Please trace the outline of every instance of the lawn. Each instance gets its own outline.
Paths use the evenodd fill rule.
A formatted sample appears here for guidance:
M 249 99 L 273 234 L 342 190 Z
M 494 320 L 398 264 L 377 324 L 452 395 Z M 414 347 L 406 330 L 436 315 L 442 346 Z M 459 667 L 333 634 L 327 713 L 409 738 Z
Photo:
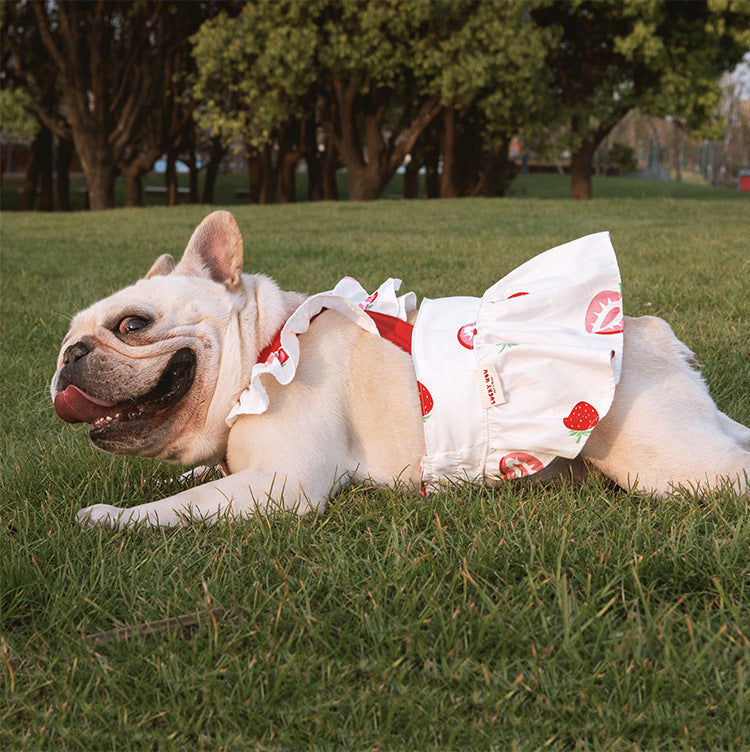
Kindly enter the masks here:
M 64 425 L 53 413 L 47 388 L 70 314 L 142 275 L 160 252 L 179 253 L 207 207 L 185 206 L 62 215 L 4 213 L 0 225 L 3 294 L 0 300 L 2 464 L 0 507 L 0 748 L 16 750 L 267 749 L 353 750 L 536 749 L 627 750 L 750 749 L 750 501 L 727 491 L 700 500 L 681 493 L 657 502 L 594 477 L 582 486 L 528 487 L 509 483 L 495 490 L 458 486 L 426 498 L 357 486 L 338 496 L 321 516 L 262 518 L 210 528 L 199 524 L 174 530 L 83 530 L 74 523 L 77 509 L 98 502 L 131 506 L 177 490 L 176 469 L 160 463 L 101 455 L 90 448 L 85 427 Z M 697 354 L 719 406 L 735 419 L 750 425 L 750 200 L 704 188 L 688 196 L 605 197 L 586 203 L 541 198 L 532 184 L 521 199 L 309 204 L 232 208 L 245 235 L 246 270 L 263 270 L 290 288 L 319 292 L 349 273 L 371 288 L 393 275 L 420 295 L 479 294 L 494 280 L 536 253 L 589 232 L 609 229 L 622 266 L 627 312 L 664 316 Z
M 630 178 L 593 177 L 593 193 L 596 198 L 629 198 L 642 199 L 665 198 L 688 198 L 702 200 L 730 200 L 745 201 L 749 197 L 733 189 L 719 189 L 695 184 L 687 179 L 701 181 L 700 175 L 686 174 L 686 182 L 661 182 Z M 508 195 L 514 198 L 562 199 L 570 197 L 570 177 L 556 173 L 543 173 L 518 176 L 509 188 Z M 249 204 L 247 173 L 226 171 L 219 174 L 215 186 L 215 202 L 224 206 L 239 206 Z M 163 174 L 151 173 L 143 177 L 144 192 L 142 204 L 146 207 L 166 206 L 165 181 Z M 0 190 L 0 205 L 3 211 L 15 211 L 19 207 L 23 175 L 5 175 Z M 71 209 L 78 211 L 85 209 L 86 185 L 82 175 L 78 174 L 71 178 Z M 381 197 L 384 201 L 403 197 L 403 174 L 397 173 L 386 186 Z M 300 170 L 296 176 L 296 201 L 303 202 L 307 201 L 307 174 Z M 345 198 L 349 191 L 348 177 L 345 170 L 339 170 L 336 176 L 339 196 Z M 115 206 L 124 206 L 125 188 L 124 178 L 120 177 L 115 182 Z M 188 174 L 180 173 L 178 177 L 180 188 L 187 191 L 189 184 Z M 201 171 L 198 177 L 199 197 L 202 193 L 205 176 Z M 419 176 L 419 194 L 425 197 L 424 175 Z M 183 205 L 187 203 L 187 197 L 181 194 L 177 199 Z

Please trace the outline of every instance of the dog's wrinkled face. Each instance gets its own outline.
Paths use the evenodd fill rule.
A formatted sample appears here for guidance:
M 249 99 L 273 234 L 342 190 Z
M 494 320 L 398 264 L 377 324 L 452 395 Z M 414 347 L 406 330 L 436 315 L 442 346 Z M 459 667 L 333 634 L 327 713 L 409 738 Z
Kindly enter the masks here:
M 191 422 L 200 421 L 212 399 L 222 338 L 232 311 L 219 284 L 181 277 L 156 277 L 144 280 L 96 304 L 77 315 L 63 344 L 52 389 L 58 416 L 70 422 L 91 423 L 90 439 L 98 448 L 118 454 L 139 454 L 177 460 L 176 452 L 168 437 L 189 434 Z
M 221 367 L 221 352 L 244 301 L 241 280 L 241 237 L 238 261 L 236 248 L 229 253 L 226 233 L 218 232 L 228 223 L 225 216 L 200 225 L 177 268 L 169 256 L 160 257 L 146 278 L 76 314 L 64 339 L 51 387 L 56 413 L 65 421 L 90 423 L 90 440 L 101 450 L 118 454 L 139 454 L 187 464 L 199 459 L 220 459 L 226 431 L 224 419 L 232 403 L 224 404 L 233 390 L 220 380 L 227 378 Z

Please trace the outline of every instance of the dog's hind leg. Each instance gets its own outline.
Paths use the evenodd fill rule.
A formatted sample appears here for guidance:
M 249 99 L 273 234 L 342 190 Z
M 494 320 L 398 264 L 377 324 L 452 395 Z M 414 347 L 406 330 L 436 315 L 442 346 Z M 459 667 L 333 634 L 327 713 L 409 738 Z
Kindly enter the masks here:
M 733 437 L 737 443 L 747 451 L 750 452 L 750 428 L 747 427 L 733 420 L 723 413 L 720 413 L 721 421 L 721 425 L 723 429 L 728 435 Z
M 687 347 L 677 339 L 667 323 L 654 317 L 626 318 L 622 374 L 611 409 L 592 433 L 582 453 L 583 457 L 624 488 L 635 486 L 649 493 L 662 496 L 678 486 L 703 492 L 730 482 L 740 493 L 747 493 L 750 473 L 750 430 L 719 411 L 698 371 L 694 367 L 694 357 Z
M 557 457 L 551 463 L 541 470 L 531 475 L 526 479 L 530 483 L 544 483 L 561 480 L 567 480 L 579 483 L 584 482 L 587 478 L 589 474 L 589 466 L 579 458 L 569 459 Z

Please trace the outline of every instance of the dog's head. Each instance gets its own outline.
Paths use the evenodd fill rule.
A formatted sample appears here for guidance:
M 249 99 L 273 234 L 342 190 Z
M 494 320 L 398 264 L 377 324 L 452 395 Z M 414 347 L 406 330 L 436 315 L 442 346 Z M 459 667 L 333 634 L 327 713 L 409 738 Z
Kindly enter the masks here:
M 169 254 L 159 257 L 145 278 L 101 301 L 76 315 L 63 342 L 51 388 L 56 412 L 64 421 L 90 423 L 90 439 L 99 449 L 118 454 L 139 454 L 187 464 L 222 460 L 228 430 L 224 420 L 248 373 L 247 361 L 258 353 L 257 331 L 256 277 L 242 276 L 243 240 L 231 213 L 213 212 L 197 227 L 178 265 Z

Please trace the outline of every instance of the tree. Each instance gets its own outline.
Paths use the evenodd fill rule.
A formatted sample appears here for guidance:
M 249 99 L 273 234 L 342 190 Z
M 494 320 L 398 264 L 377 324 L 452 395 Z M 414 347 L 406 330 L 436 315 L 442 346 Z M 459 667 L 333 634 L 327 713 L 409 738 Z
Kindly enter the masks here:
M 28 97 L 21 89 L 4 88 L 0 90 L 0 133 L 4 141 L 32 141 L 39 129 L 39 122 L 29 111 L 29 102 Z
M 277 175 L 281 175 L 283 199 L 301 153 L 307 161 L 311 185 L 317 185 L 320 127 L 325 131 L 324 161 L 331 168 L 339 158 L 347 168 L 351 200 L 375 199 L 409 155 L 406 171 L 411 194 L 415 193 L 417 170 L 429 159 L 432 190 L 441 148 L 443 152 L 442 196 L 502 192 L 513 174 L 506 153 L 510 138 L 540 111 L 540 102 L 546 94 L 543 57 L 555 33 L 538 29 L 529 19 L 522 4 L 508 0 L 480 2 L 417 0 L 387 0 L 295 3 L 262 1 L 246 5 L 239 19 L 222 16 L 205 24 L 193 40 L 198 73 L 196 91 L 201 99 L 199 122 L 204 129 L 228 142 L 248 144 L 252 202 L 274 200 Z
M 327 3 L 318 58 L 330 87 L 325 119 L 327 135 L 346 167 L 350 185 L 349 199 L 362 200 L 376 198 L 401 165 L 423 131 L 440 111 L 439 95 L 423 90 L 420 68 L 426 63 L 423 55 L 428 39 L 434 41 L 435 24 L 429 23 L 439 4 L 417 0 L 406 2 L 402 0 L 373 0 L 369 2 Z
M 322 177 L 319 193 L 331 198 L 330 180 L 325 180 L 319 161 L 317 131 L 325 128 L 326 144 L 324 160 L 330 172 L 339 157 L 348 169 L 351 199 L 376 198 L 401 164 L 421 131 L 438 112 L 437 96 L 427 97 L 427 101 L 411 101 L 412 65 L 422 23 L 429 15 L 430 2 L 277 2 L 263 0 L 245 6 L 238 20 L 222 16 L 204 25 L 195 38 L 194 53 L 199 71 L 196 86 L 202 100 L 199 117 L 200 125 L 228 141 L 242 139 L 248 149 L 252 201 L 270 202 L 275 197 L 277 175 L 282 178 L 282 200 L 289 197 L 294 165 L 303 155 L 308 164 L 308 175 Z
M 406 174 L 413 194 L 416 171 L 429 160 L 428 171 L 433 177 L 437 174 L 437 156 L 442 153 L 443 165 L 439 194 L 443 197 L 484 193 L 491 196 L 504 191 L 514 172 L 507 158 L 509 139 L 539 113 L 546 94 L 544 52 L 554 39 L 553 32 L 538 29 L 529 19 L 522 4 L 508 0 L 488 2 L 393 2 L 345 3 L 333 5 L 324 25 L 320 56 L 322 67 L 331 84 L 329 131 L 349 174 L 352 198 L 371 198 L 378 195 L 409 153 Z
M 441 126 L 443 165 L 440 195 L 446 197 L 465 195 L 496 195 L 504 192 L 515 174 L 508 158 L 508 148 L 512 137 L 522 131 L 541 116 L 545 103 L 548 74 L 544 64 L 544 52 L 555 43 L 555 34 L 548 30 L 541 30 L 529 20 L 524 5 L 511 0 L 477 3 L 440 3 L 441 22 L 448 25 L 450 33 L 424 53 L 430 67 L 427 88 L 438 93 L 443 110 Z
M 18 89 L 1 89 L 0 94 L 0 132 L 3 142 L 7 141 L 11 143 L 17 140 L 32 141 L 31 158 L 27 170 L 20 205 L 21 210 L 32 210 L 35 202 L 39 179 L 39 167 L 38 156 L 43 139 L 39 138 L 41 128 L 38 120 L 28 112 L 28 99 L 24 92 Z M 3 161 L 2 168 L 2 174 L 7 167 Z M 48 203 L 51 204 L 51 195 Z
M 282 200 L 294 200 L 294 167 L 304 153 L 309 155 L 310 118 L 315 106 L 314 85 L 317 79 L 316 55 L 317 33 L 316 16 L 322 5 L 315 2 L 279 2 L 275 0 L 261 0 L 244 6 L 239 16 L 234 19 L 224 12 L 203 25 L 192 40 L 196 71 L 194 83 L 195 95 L 201 101 L 196 113 L 197 123 L 211 137 L 226 145 L 234 143 L 244 146 L 248 157 L 251 202 L 269 203 L 275 200 L 279 170 L 283 175 Z
M 727 76 L 726 80 L 722 82 L 723 95 L 722 110 L 725 122 L 725 134 L 723 140 L 726 152 L 726 158 L 729 176 L 736 178 L 740 170 L 750 168 L 750 107 L 747 102 L 750 98 L 750 51 L 743 57 L 744 65 L 738 68 L 732 76 Z M 745 75 L 744 81 L 740 74 L 741 70 Z
M 106 209 L 114 206 L 114 183 L 118 170 L 126 175 L 126 204 L 139 202 L 138 180 L 143 173 L 149 170 L 165 148 L 165 128 L 160 109 L 167 82 L 168 61 L 191 31 L 190 22 L 197 24 L 198 14 L 206 13 L 200 4 L 177 5 L 151 0 L 137 3 L 111 0 L 82 3 L 74 0 L 59 0 L 54 3 L 30 2 L 44 48 L 59 72 L 61 89 L 72 136 L 87 181 L 90 209 Z
M 652 0 L 576 0 L 560 3 L 549 0 L 539 0 L 532 5 L 531 16 L 540 27 L 559 31 L 561 43 L 549 49 L 546 59 L 553 75 L 550 93 L 553 103 L 548 120 L 565 134 L 559 142 L 571 149 L 571 194 L 573 198 L 586 199 L 591 197 L 591 176 L 593 155 L 599 143 L 632 107 L 639 105 L 655 114 L 681 115 L 693 128 L 710 118 L 718 102 L 718 77 L 740 59 L 748 44 L 747 31 L 750 12 L 747 5 L 729 0 Z
M 32 142 L 31 151 L 20 207 L 27 210 L 34 209 L 38 188 L 40 209 L 48 211 L 55 205 L 58 210 L 70 210 L 69 167 L 73 152 L 70 127 L 64 113 L 57 72 L 43 48 L 30 3 L 3 3 L 0 7 L 2 22 L 1 64 L 3 81 L 5 94 L 16 98 L 16 104 L 34 120 L 34 128 L 27 134 Z M 56 136 L 57 140 L 57 198 L 53 202 L 53 166 Z

